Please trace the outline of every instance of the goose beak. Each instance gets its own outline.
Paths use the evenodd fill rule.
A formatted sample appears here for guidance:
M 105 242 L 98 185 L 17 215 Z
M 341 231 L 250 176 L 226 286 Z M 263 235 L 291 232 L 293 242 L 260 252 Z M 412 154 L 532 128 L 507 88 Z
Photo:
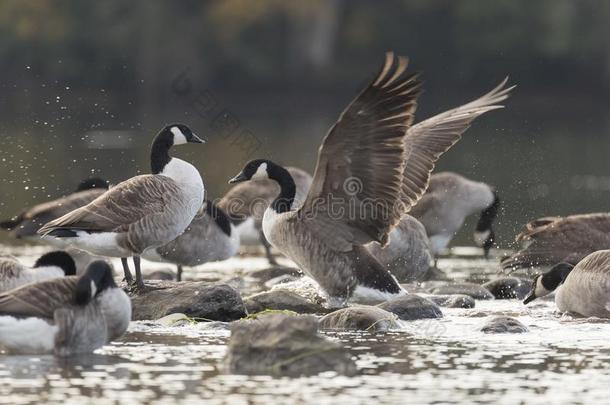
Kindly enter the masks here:
M 200 138 L 196 135 L 193 132 L 191 139 L 187 142 L 192 143 L 196 143 L 203 144 L 207 142 L 205 140 Z
M 533 289 L 524 300 L 523 303 L 524 305 L 528 305 L 527 304 L 535 299 L 536 299 L 536 297 Z
M 230 179 L 228 183 L 231 184 L 241 182 L 249 180 L 248 179 L 243 172 L 240 172 L 238 175 L 231 179 Z

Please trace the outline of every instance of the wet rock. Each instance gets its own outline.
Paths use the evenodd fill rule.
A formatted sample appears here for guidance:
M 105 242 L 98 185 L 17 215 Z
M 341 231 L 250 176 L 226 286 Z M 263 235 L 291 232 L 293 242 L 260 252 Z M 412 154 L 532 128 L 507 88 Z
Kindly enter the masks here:
M 155 320 L 174 313 L 181 313 L 197 320 L 232 321 L 246 316 L 245 308 L 240 295 L 235 289 L 225 284 L 211 284 L 203 282 L 174 282 L 161 281 L 154 283 L 147 283 L 147 291 L 137 294 L 131 294 L 133 311 L 132 320 Z
M 460 294 L 452 294 L 450 295 L 432 295 L 425 297 L 442 307 L 455 308 L 475 308 L 475 299 L 468 295 Z
M 485 323 L 480 329 L 481 332 L 488 333 L 523 333 L 528 332 L 528 328 L 518 320 L 514 318 L 506 316 L 497 316 L 485 322 Z
M 523 299 L 529 292 L 532 282 L 528 280 L 522 279 L 515 277 L 505 277 L 490 281 L 482 285 L 482 286 L 490 291 L 496 299 Z
M 442 281 L 450 281 L 451 279 L 447 274 L 436 267 L 432 266 L 417 280 L 422 281 L 437 281 L 435 280 Z
M 158 270 L 149 274 L 146 278 L 152 280 L 158 280 L 171 281 L 175 280 L 176 277 L 174 273 L 168 270 Z
M 296 278 L 304 276 L 300 269 L 287 267 L 277 266 L 272 267 L 253 271 L 248 273 L 248 276 L 258 279 L 262 284 L 270 280 L 278 277 L 288 275 Z
M 320 328 L 325 329 L 357 330 L 378 331 L 386 331 L 390 329 L 398 327 L 396 315 L 379 307 L 361 305 L 363 306 L 354 306 L 340 309 L 330 313 L 321 318 L 319 322 Z
M 433 294 L 448 295 L 459 294 L 468 295 L 475 299 L 487 300 L 488 299 L 494 299 L 493 295 L 490 291 L 483 287 L 477 284 L 471 283 L 454 283 L 432 288 L 429 292 Z
M 292 282 L 298 280 L 299 278 L 286 274 L 285 275 L 279 276 L 271 279 L 264 283 L 264 287 L 267 289 L 270 289 L 276 286 L 286 283 Z
M 314 375 L 328 370 L 347 375 L 354 375 L 357 370 L 354 362 L 344 347 L 339 343 L 326 339 L 318 334 L 318 322 L 313 316 L 293 316 L 277 314 L 263 316 L 254 320 L 242 321 L 233 323 L 225 363 L 228 372 L 235 374 L 287 376 L 295 377 L 306 375 Z
M 286 310 L 293 311 L 297 313 L 325 313 L 329 312 L 325 308 L 306 299 L 291 291 L 280 289 L 273 290 L 253 295 L 244 299 L 244 304 L 249 314 L 256 313 L 269 309 L 272 310 Z
M 378 305 L 378 307 L 387 311 L 394 313 L 400 320 L 411 320 L 435 318 L 439 318 L 443 317 L 442 311 L 440 310 L 439 306 L 430 300 L 414 294 L 410 294 L 396 298 Z
M 192 323 L 192 320 L 184 314 L 180 313 L 173 313 L 156 320 L 155 323 L 166 327 L 171 327 L 182 326 L 187 325 Z

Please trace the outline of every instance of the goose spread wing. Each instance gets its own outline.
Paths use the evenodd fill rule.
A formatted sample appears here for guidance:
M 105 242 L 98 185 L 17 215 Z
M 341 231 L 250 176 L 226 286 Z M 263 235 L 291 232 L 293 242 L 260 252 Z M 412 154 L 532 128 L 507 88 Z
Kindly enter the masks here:
M 36 317 L 48 319 L 53 319 L 55 310 L 71 303 L 73 299 L 74 290 L 78 277 L 74 276 L 59 278 L 26 285 L 16 289 L 0 294 L 0 315 L 7 315 L 19 317 Z
M 405 154 L 404 136 L 413 119 L 420 85 L 415 74 L 405 74 L 408 59 L 388 53 L 379 74 L 350 104 L 327 134 L 320 147 L 313 182 L 303 206 L 297 213 L 307 219 L 321 238 L 336 249 L 349 250 L 353 244 L 363 244 L 375 240 L 385 245 L 390 231 L 403 214 L 399 206 Z
M 508 98 L 510 92 L 515 86 L 505 88 L 508 77 L 495 88 L 483 96 L 471 102 L 432 117 L 421 122 L 409 128 L 405 140 L 406 156 L 404 170 L 402 190 L 402 199 L 407 211 L 417 203 L 427 189 L 431 173 L 435 166 L 436 161 L 461 138 L 462 134 L 466 131 L 474 119 L 488 111 L 503 108 L 503 106 L 496 104 Z
M 171 199 L 181 194 L 177 183 L 171 178 L 161 175 L 140 175 L 125 181 L 112 188 L 88 204 L 44 225 L 38 232 L 43 236 L 57 229 L 82 230 L 93 232 L 121 232 L 127 230 L 130 224 L 140 221 L 149 216 L 164 212 L 167 208 Z

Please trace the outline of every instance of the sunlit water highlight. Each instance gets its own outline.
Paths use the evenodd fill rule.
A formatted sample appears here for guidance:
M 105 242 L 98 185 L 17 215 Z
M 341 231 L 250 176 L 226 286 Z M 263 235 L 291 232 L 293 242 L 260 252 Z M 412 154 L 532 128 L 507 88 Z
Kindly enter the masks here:
M 477 301 L 474 309 L 443 309 L 445 317 L 439 320 L 402 322 L 400 330 L 377 334 L 361 332 L 327 333 L 330 338 L 341 341 L 350 351 L 358 365 L 359 374 L 352 378 L 327 373 L 305 378 L 251 377 L 225 374 L 222 361 L 230 334 L 226 323 L 202 323 L 168 328 L 151 322 L 133 322 L 122 339 L 89 355 L 63 359 L 47 356 L 21 356 L 0 354 L 0 404 L 50 403 L 79 404 L 94 401 L 130 403 L 202 403 L 262 403 L 312 402 L 319 404 L 348 402 L 353 403 L 441 403 L 461 401 L 475 403 L 606 403 L 610 381 L 610 322 L 597 319 L 576 319 L 555 313 L 553 301 L 545 300 L 525 307 L 516 300 Z M 483 280 L 495 276 L 497 263 L 479 258 L 454 258 L 442 259 L 439 266 L 460 280 Z M 257 258 L 236 258 L 227 263 L 208 265 L 189 275 L 209 278 L 212 273 L 230 279 L 244 270 L 265 267 L 265 260 Z M 476 330 L 491 315 L 509 315 L 518 319 L 531 330 L 523 334 L 484 334 Z M 40 253 L 40 248 L 21 249 L 11 251 L 28 263 Z M 146 263 L 148 268 L 169 268 Z

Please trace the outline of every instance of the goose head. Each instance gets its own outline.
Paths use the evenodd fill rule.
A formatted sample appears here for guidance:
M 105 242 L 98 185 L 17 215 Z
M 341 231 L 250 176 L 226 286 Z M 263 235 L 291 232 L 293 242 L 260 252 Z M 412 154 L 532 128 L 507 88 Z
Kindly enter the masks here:
M 151 169 L 153 174 L 161 173 L 165 167 L 170 161 L 169 150 L 175 145 L 180 145 L 188 143 L 205 143 L 205 141 L 193 133 L 190 128 L 183 124 L 176 123 L 174 124 L 166 125 L 155 137 L 151 147 Z
M 84 179 L 78 186 L 76 190 L 77 192 L 82 191 L 93 189 L 108 189 L 109 185 L 107 181 L 100 178 L 87 178 L 89 179 Z
M 272 176 L 271 172 L 278 166 L 272 162 L 268 160 L 262 159 L 257 159 L 249 161 L 238 175 L 229 180 L 230 184 L 252 180 L 270 179 Z
M 483 248 L 485 257 L 487 258 L 490 250 L 495 244 L 495 234 L 493 228 L 493 224 L 500 208 L 500 200 L 496 191 L 492 188 L 492 192 L 494 197 L 492 204 L 490 205 L 482 211 L 474 233 L 474 239 L 475 243 L 478 247 Z
M 34 268 L 51 267 L 57 267 L 61 269 L 66 276 L 71 276 L 76 274 L 76 266 L 74 261 L 72 257 L 67 253 L 63 251 L 52 251 L 54 252 L 47 253 L 42 256 L 38 258 L 34 265 Z
M 574 266 L 568 263 L 559 263 L 546 273 L 539 275 L 533 280 L 531 290 L 522 303 L 527 304 L 536 299 L 547 295 L 556 290 L 564 281 L 573 268 Z
M 75 303 L 82 306 L 87 305 L 90 301 L 103 292 L 112 288 L 118 288 L 114 280 L 112 269 L 108 263 L 102 260 L 98 260 L 90 263 L 84 274 L 79 279 L 76 285 L 74 296 Z

